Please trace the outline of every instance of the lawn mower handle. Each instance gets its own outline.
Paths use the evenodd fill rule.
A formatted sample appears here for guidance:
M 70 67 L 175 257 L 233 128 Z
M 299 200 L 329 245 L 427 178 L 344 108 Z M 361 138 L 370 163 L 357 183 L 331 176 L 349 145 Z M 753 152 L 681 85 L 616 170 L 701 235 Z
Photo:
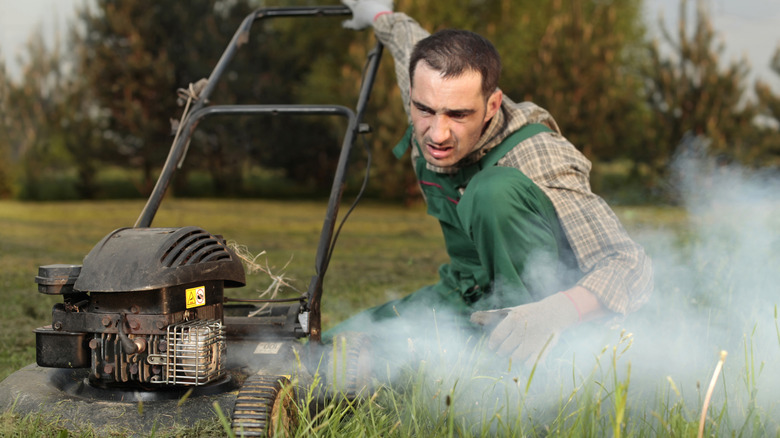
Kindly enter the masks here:
M 184 155 L 191 136 L 199 121 L 206 116 L 225 114 L 241 115 L 262 114 L 339 115 L 348 118 L 348 126 L 342 145 L 316 254 L 315 274 L 310 281 L 302 311 L 308 314 L 307 321 L 308 330 L 311 340 L 319 342 L 321 338 L 321 301 L 324 276 L 329 264 L 330 255 L 334 244 L 334 231 L 345 182 L 348 159 L 357 134 L 368 130 L 361 123 L 379 66 L 383 47 L 379 41 L 369 55 L 369 60 L 361 86 L 355 111 L 336 105 L 216 105 L 204 107 L 217 83 L 238 49 L 248 41 L 248 35 L 254 21 L 266 18 L 312 16 L 351 16 L 351 10 L 345 6 L 322 6 L 316 7 L 265 8 L 257 10 L 245 18 L 222 55 L 183 123 L 181 134 L 172 145 L 165 163 L 154 188 L 134 227 L 150 227 L 178 164 Z
M 266 18 L 312 16 L 347 16 L 352 13 L 347 6 L 320 6 L 318 7 L 301 7 L 261 8 L 251 13 L 244 19 L 232 38 L 210 75 L 206 84 L 199 94 L 199 98 L 195 100 L 190 111 L 191 115 L 197 112 L 207 103 L 211 94 L 236 53 L 249 39 L 249 33 L 254 22 Z M 149 227 L 152 222 L 166 192 L 175 170 L 176 166 L 180 161 L 190 137 L 192 131 L 188 131 L 172 145 L 162 171 L 145 206 L 133 227 Z

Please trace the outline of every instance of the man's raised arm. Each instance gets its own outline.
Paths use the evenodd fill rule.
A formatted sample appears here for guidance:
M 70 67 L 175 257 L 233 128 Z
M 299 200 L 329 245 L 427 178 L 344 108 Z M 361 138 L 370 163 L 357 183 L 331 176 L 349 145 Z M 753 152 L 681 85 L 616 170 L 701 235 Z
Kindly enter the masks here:
M 394 60 L 397 80 L 401 93 L 405 110 L 408 117 L 410 109 L 410 83 L 408 71 L 410 56 L 415 44 L 420 40 L 428 36 L 429 32 L 424 29 L 413 19 L 402 13 L 392 13 L 392 0 L 343 0 L 344 4 L 348 6 L 353 12 L 353 18 L 343 23 L 345 27 L 353 29 L 362 29 L 372 25 L 377 38 L 391 54 Z

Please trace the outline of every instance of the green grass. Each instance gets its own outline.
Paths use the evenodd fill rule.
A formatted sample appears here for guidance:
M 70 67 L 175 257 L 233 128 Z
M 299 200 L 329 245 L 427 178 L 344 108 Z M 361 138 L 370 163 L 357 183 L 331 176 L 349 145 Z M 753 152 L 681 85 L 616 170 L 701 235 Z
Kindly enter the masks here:
M 741 265 L 738 256 L 757 252 L 740 247 L 733 234 L 719 237 L 715 243 L 704 234 L 711 224 L 688 216 L 680 209 L 665 207 L 633 207 L 616 209 L 626 227 L 654 257 L 656 269 L 656 295 L 634 318 L 612 322 L 608 328 L 583 328 L 591 341 L 568 345 L 573 359 L 541 364 L 535 369 L 496 367 L 494 357 L 479 349 L 453 349 L 437 343 L 415 350 L 416 361 L 401 365 L 390 378 L 378 379 L 378 390 L 359 406 L 330 405 L 315 415 L 303 410 L 295 436 L 683 436 L 696 436 L 701 405 L 721 348 L 730 353 L 708 412 L 707 436 L 779 436 L 776 368 L 780 354 L 780 335 L 774 306 L 744 292 L 743 273 L 778 279 L 773 269 L 780 256 L 777 234 L 766 236 L 770 243 L 762 252 L 764 268 Z M 0 208 L 0 286 L 1 379 L 35 360 L 33 328 L 49 323 L 51 306 L 60 299 L 39 294 L 33 280 L 38 266 L 53 263 L 77 263 L 108 231 L 133 224 L 143 206 L 143 201 L 27 203 L 1 201 Z M 323 300 L 323 326 L 329 327 L 361 309 L 396 298 L 436 280 L 436 269 L 447 260 L 438 226 L 420 207 L 408 208 L 367 203 L 359 206 L 344 228 L 327 275 Z M 325 203 L 242 200 L 191 200 L 167 199 L 156 218 L 154 226 L 197 225 L 247 247 L 254 254 L 266 251 L 260 260 L 304 291 L 311 276 Z M 0 415 L 0 436 L 97 436 L 91 431 L 70 433 L 57 423 L 7 412 Z M 159 432 L 155 436 L 228 436 L 217 420 L 194 428 Z M 225 291 L 230 296 L 255 297 L 271 283 L 266 275 L 251 275 L 246 288 Z M 767 223 L 746 225 L 777 230 L 776 218 Z M 741 307 L 736 315 L 730 310 L 743 302 L 763 305 Z

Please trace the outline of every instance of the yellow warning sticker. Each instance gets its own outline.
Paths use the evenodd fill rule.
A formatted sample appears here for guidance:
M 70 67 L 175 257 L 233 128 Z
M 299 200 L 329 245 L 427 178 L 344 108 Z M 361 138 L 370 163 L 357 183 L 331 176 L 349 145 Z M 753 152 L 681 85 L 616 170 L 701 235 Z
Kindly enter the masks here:
M 192 288 L 186 289 L 186 308 L 188 309 L 205 305 L 206 301 L 206 295 L 205 286 L 200 286 Z

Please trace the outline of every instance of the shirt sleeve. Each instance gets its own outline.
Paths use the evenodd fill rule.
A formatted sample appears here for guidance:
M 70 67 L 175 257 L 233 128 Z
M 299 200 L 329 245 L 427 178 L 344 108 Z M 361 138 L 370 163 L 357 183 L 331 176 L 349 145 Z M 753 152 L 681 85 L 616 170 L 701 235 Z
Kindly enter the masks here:
M 536 183 L 548 196 L 556 209 L 561 225 L 574 252 L 580 269 L 585 274 L 578 283 L 596 295 L 605 306 L 615 312 L 625 314 L 636 310 L 647 301 L 652 290 L 652 268 L 650 260 L 643 248 L 632 240 L 614 213 L 604 200 L 591 191 L 589 181 L 590 162 L 564 137 L 555 133 L 542 133 L 523 142 L 502 160 L 499 164 L 518 168 Z
M 410 107 L 410 80 L 408 71 L 410 56 L 415 44 L 420 40 L 428 36 L 429 32 L 422 28 L 415 20 L 403 13 L 393 13 L 380 15 L 373 24 L 376 37 L 391 54 L 394 60 L 397 82 L 400 89 L 405 111 L 409 117 Z

